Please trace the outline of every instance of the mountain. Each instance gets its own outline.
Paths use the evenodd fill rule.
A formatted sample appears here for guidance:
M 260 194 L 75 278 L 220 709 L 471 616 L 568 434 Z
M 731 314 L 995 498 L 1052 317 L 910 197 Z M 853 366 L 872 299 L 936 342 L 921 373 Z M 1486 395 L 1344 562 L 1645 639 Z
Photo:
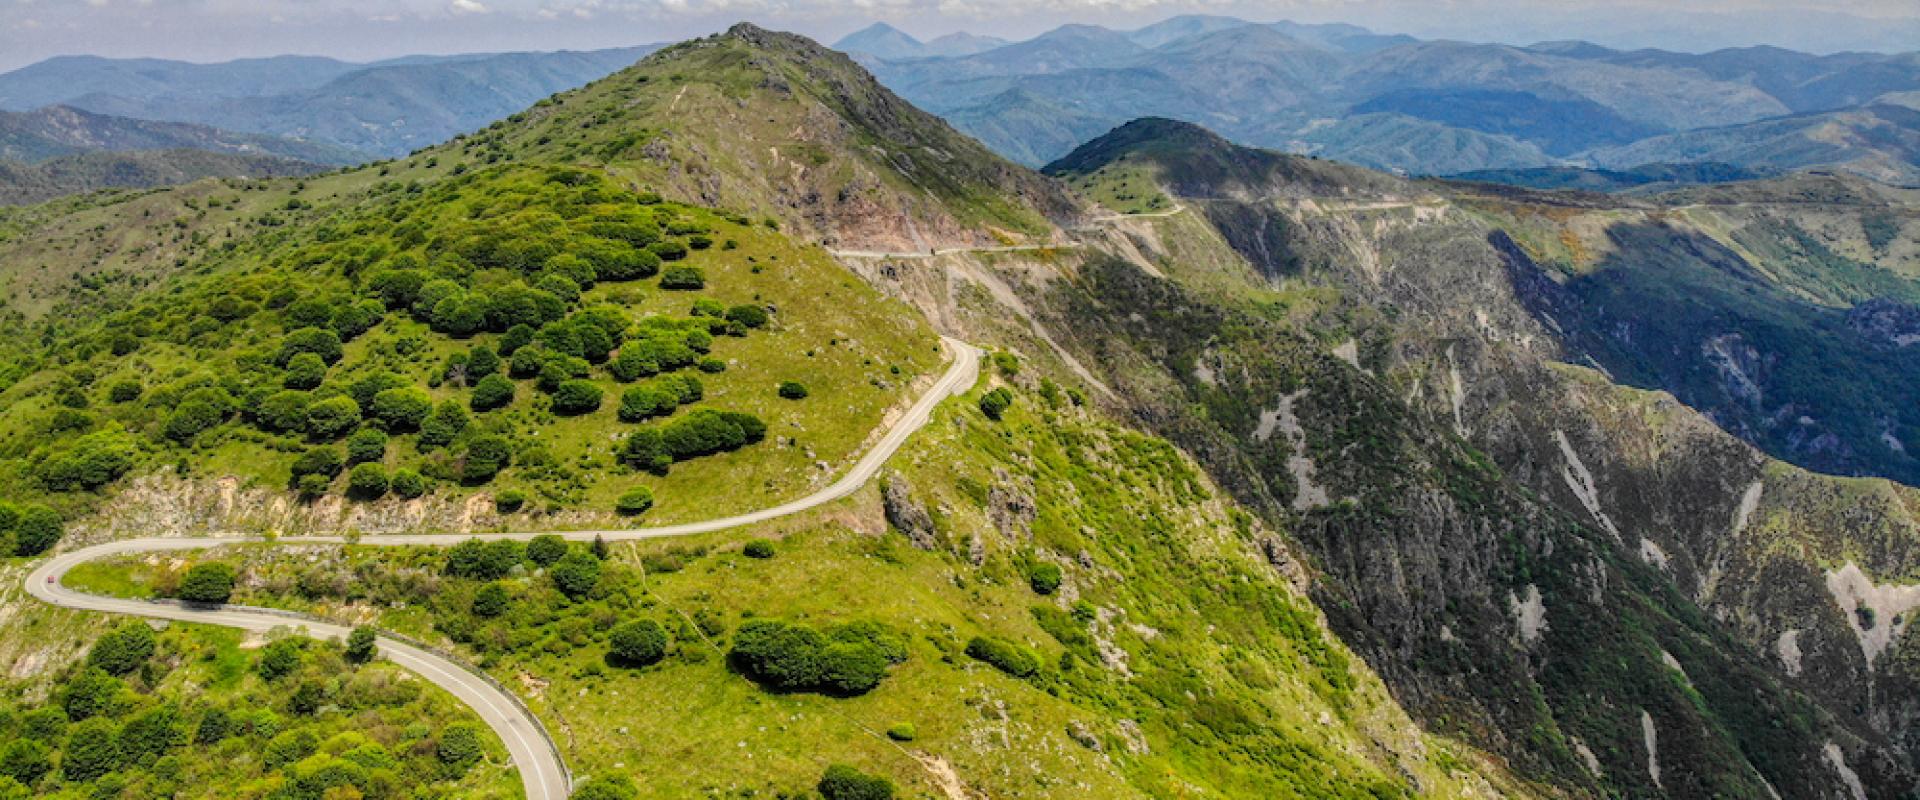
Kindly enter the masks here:
M 197 64 L 159 59 L 115 59 L 90 56 L 55 57 L 0 75 L 0 109 L 23 111 L 67 103 L 89 95 L 112 95 L 136 97 L 175 97 L 200 100 L 282 94 L 315 88 L 360 66 L 328 58 L 293 56 L 239 60 L 216 64 Z
M 884 23 L 876 23 L 839 39 L 833 46 L 834 49 L 853 54 L 862 54 L 885 60 L 891 60 L 945 56 L 949 57 L 973 55 L 1010 44 L 1007 40 L 961 32 L 951 33 L 923 42 Z
M 1126 38 L 1144 48 L 1154 49 L 1178 40 L 1239 28 L 1250 27 L 1252 23 L 1232 17 L 1204 15 L 1180 15 L 1124 33 Z
M 883 82 L 917 104 L 938 112 L 1000 152 L 1032 166 L 1061 157 L 1079 143 L 1067 134 L 1150 114 L 1201 123 L 1243 143 L 1315 153 L 1414 174 L 1589 164 L 1617 170 L 1640 166 L 1622 159 L 1686 160 L 1670 143 L 1692 132 L 1755 124 L 1815 111 L 1863 114 L 1870 105 L 1891 105 L 1920 83 L 1917 55 L 1843 54 L 1820 56 L 1773 48 L 1750 48 L 1702 54 L 1615 50 L 1584 42 L 1544 42 L 1526 48 L 1379 35 L 1355 26 L 1254 23 L 1223 16 L 1186 15 L 1127 32 L 1071 25 L 1029 41 L 958 59 L 923 55 L 908 61 L 869 64 Z M 1853 150 L 1802 147 L 1796 155 L 1730 148 L 1718 158 L 1757 171 L 1819 166 L 1853 169 L 1881 179 L 1898 175 L 1899 147 L 1883 153 L 1870 133 Z M 1063 117 L 1044 119 L 1047 108 Z
M 1742 125 L 1684 131 L 1591 152 L 1594 163 L 1615 168 L 1652 162 L 1707 161 L 1735 163 L 1746 167 L 1788 170 L 1822 167 L 1843 169 L 1883 181 L 1909 185 L 1920 184 L 1920 111 L 1890 104 L 1879 104 L 1860 108 L 1786 116 Z
M 52 106 L 29 112 L 0 112 L 0 159 L 31 162 L 89 152 L 174 149 L 188 148 L 215 152 L 269 156 L 325 164 L 347 164 L 365 160 L 362 154 L 339 146 L 291 138 L 230 132 L 202 125 L 161 122 L 104 115 L 68 107 Z
M 1915 544 L 1914 448 L 1919 196 L 1844 174 L 1795 174 L 1638 197 L 1410 179 L 1307 156 L 1258 149 L 1174 118 L 1135 120 L 1094 138 L 1039 175 L 1009 162 L 883 87 L 851 58 L 800 37 L 742 25 L 653 53 L 632 66 L 404 158 L 297 180 L 205 181 L 164 190 L 0 210 L 0 497 L 5 579 L 22 580 L 41 550 L 144 537 L 259 530 L 261 542 L 164 558 L 106 556 L 68 573 L 73 589 L 164 600 L 228 575 L 231 601 L 396 631 L 470 665 L 534 714 L 587 794 L 697 796 L 867 793 L 954 797 L 1901 797 L 1920 790 Z M 351 660 L 339 644 L 109 624 L 12 593 L 0 599 L 1 731 L 16 795 L 274 786 L 293 792 L 515 796 L 492 739 L 435 691 Z M 825 498 L 792 513 L 704 533 L 628 541 L 453 543 L 469 531 L 623 531 Z M 841 483 L 873 444 L 905 441 L 858 487 Z M 289 540 L 307 532 L 345 532 L 350 546 Z M 445 548 L 388 533 L 447 531 Z M 1038 113 L 1055 98 L 1013 96 L 1008 105 Z M 926 425 L 906 409 L 934 387 Z M 975 376 L 950 397 L 934 375 Z
M 875 24 L 849 34 L 833 44 L 834 49 L 850 53 L 862 53 L 885 59 L 913 58 L 928 55 L 926 44 L 911 36 L 885 23 Z
M 1502 184 L 1534 189 L 1603 192 L 1638 192 L 1661 191 L 1692 184 L 1750 181 L 1772 176 L 1767 173 L 1723 163 L 1705 162 L 1691 162 L 1676 164 L 1645 164 L 1626 170 L 1591 169 L 1572 167 L 1544 167 L 1470 171 L 1447 176 L 1456 180 Z
M 1527 793 L 1527 785 L 1467 743 L 1422 731 L 1313 608 L 1277 530 L 1236 507 L 1186 454 L 1089 400 L 1100 390 L 1059 368 L 1003 303 L 1045 299 L 972 266 L 945 281 L 869 282 L 848 265 L 936 263 L 919 245 L 973 245 L 1023 258 L 1072 257 L 1082 207 L 1053 181 L 1010 165 L 879 87 L 847 58 L 801 38 L 745 26 L 654 53 L 629 69 L 407 158 L 299 180 L 205 182 L 94 204 L 57 204 L 0 212 L 0 277 L 10 320 L 0 421 L 0 493 L 30 507 L 4 534 L 8 552 L 37 551 L 47 512 L 67 518 L 62 548 L 147 531 L 354 529 L 357 547 L 263 545 L 184 554 L 151 570 L 109 557 L 68 576 L 88 590 L 171 598 L 215 571 L 236 576 L 226 600 L 334 618 L 341 609 L 451 655 L 527 705 L 572 770 L 599 785 L 637 773 L 656 794 L 798 794 L 853 770 L 917 794 L 1160 796 L 1199 789 L 1224 796 Z M 0 745 L 21 767 L 22 791 L 56 797 L 112 785 L 145 793 L 178 776 L 216 793 L 252 785 L 514 797 L 490 734 L 426 681 L 405 681 L 337 644 L 274 634 L 260 647 L 192 625 L 118 627 L 9 593 L 0 626 L 7 718 Z M 883 428 L 915 435 L 857 495 L 744 529 L 667 542 L 388 547 L 383 532 L 692 521 L 813 496 L 851 468 Z M 946 302 L 946 321 L 1000 341 L 984 381 L 940 402 L 927 426 L 890 427 L 970 347 L 944 346 L 908 297 Z M 156 756 L 94 773 L 99 731 Z M 902 254 L 829 251 L 819 245 L 885 247 L 883 224 L 929 236 Z M 70 737 L 41 733 L 96 696 Z M 219 749 L 259 745 L 262 759 L 218 758 Z
M 1405 174 L 1446 174 L 1479 169 L 1521 169 L 1553 164 L 1558 161 L 1531 143 L 1507 135 L 1485 133 L 1400 114 L 1376 113 L 1348 117 L 1302 131 L 1294 149 L 1374 168 Z
M 255 179 L 309 175 L 326 169 L 319 165 L 266 155 L 249 155 L 193 149 L 96 151 L 58 157 L 35 163 L 0 160 L 0 206 L 38 203 L 67 195 L 107 189 L 142 189 L 180 184 L 210 177 L 250 178 Z
M 233 131 L 299 138 L 381 156 L 396 156 L 477 128 L 561 90 L 577 87 L 628 65 L 656 45 L 585 52 L 518 53 L 402 58 L 362 65 L 319 59 L 264 59 L 209 65 L 89 58 L 56 58 L 0 76 L 0 102 L 18 107 L 57 103 L 101 114 L 204 125 Z
M 1378 95 L 1352 107 L 1351 114 L 1392 113 L 1435 121 L 1453 127 L 1509 136 L 1518 140 L 1534 143 L 1547 153 L 1563 157 L 1601 146 L 1625 144 L 1662 133 L 1662 129 L 1629 120 L 1600 104 L 1582 99 L 1554 100 L 1528 92 L 1478 89 L 1436 90 L 1405 89 Z
M 1913 194 L 1833 175 L 1707 186 L 1652 200 L 1349 177 L 1300 157 L 1250 151 L 1175 123 L 1151 121 L 1123 126 L 1049 169 L 1101 201 L 1166 194 L 1158 210 L 1117 222 L 1108 238 L 1132 265 L 1079 276 L 1096 302 L 1047 318 L 1060 327 L 1107 308 L 1111 322 L 1085 334 L 1086 362 L 1163 380 L 1130 398 L 1137 415 L 1196 453 L 1233 494 L 1292 511 L 1291 533 L 1328 573 L 1315 592 L 1334 623 L 1420 716 L 1501 752 L 1524 775 L 1591 794 L 1810 796 L 1903 792 L 1914 780 L 1911 730 L 1878 720 L 1904 716 L 1912 672 L 1885 648 L 1888 606 L 1865 587 L 1911 587 L 1912 489 L 1884 480 L 1834 479 L 1766 457 L 1751 446 L 1816 469 L 1912 477 L 1902 433 L 1912 396 L 1904 342 L 1914 254 L 1898 244 L 1916 216 Z M 1392 393 L 1396 428 L 1448 430 L 1491 470 L 1559 512 L 1533 520 L 1497 491 L 1419 489 L 1433 465 L 1408 452 L 1384 458 L 1381 473 L 1362 475 L 1384 427 L 1359 430 L 1358 398 L 1328 373 L 1347 371 Z M 1258 319 L 1311 336 L 1309 363 L 1285 369 L 1284 333 L 1240 330 Z M 1299 179 L 1249 183 L 1246 169 L 1195 169 L 1194 164 L 1290 164 Z M 1561 744 L 1537 748 L 1493 732 L 1545 728 Z M 1671 768 L 1706 754 L 1718 767 Z M 1583 531 L 1564 539 L 1549 518 Z M 1809 726 L 1782 737 L 1775 725 Z

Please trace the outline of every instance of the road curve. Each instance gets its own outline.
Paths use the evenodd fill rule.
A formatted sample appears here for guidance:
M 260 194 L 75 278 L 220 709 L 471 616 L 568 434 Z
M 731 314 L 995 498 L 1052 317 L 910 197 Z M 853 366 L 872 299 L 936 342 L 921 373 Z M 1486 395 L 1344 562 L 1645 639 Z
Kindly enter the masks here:
M 466 535 L 416 534 L 365 536 L 356 540 L 360 545 L 433 546 L 452 544 L 467 538 L 526 539 L 552 532 L 571 540 L 603 539 L 613 541 L 685 536 L 763 522 L 807 510 L 850 495 L 876 475 L 883 464 L 930 419 L 933 408 L 946 398 L 966 392 L 978 378 L 981 350 L 957 339 L 942 337 L 953 361 L 941 378 L 900 417 L 847 474 L 826 488 L 782 505 L 730 517 L 667 526 L 598 530 L 513 532 Z M 262 633 L 278 628 L 301 629 L 314 638 L 346 637 L 351 628 L 318 620 L 297 618 L 271 610 L 236 606 L 199 607 L 170 602 L 105 597 L 68 589 L 60 581 L 67 571 L 81 563 L 113 555 L 178 551 L 268 541 L 258 536 L 222 535 L 190 538 L 142 538 L 122 540 L 65 552 L 44 562 L 27 576 L 25 590 L 40 600 L 61 607 L 224 626 Z M 499 736 L 520 771 L 527 800 L 564 800 L 570 793 L 570 778 L 559 752 L 539 720 L 511 695 L 487 678 L 456 661 L 383 635 L 378 648 L 388 659 L 443 688 L 468 705 Z M 291 544 L 341 544 L 349 540 L 338 536 L 296 536 L 271 540 Z

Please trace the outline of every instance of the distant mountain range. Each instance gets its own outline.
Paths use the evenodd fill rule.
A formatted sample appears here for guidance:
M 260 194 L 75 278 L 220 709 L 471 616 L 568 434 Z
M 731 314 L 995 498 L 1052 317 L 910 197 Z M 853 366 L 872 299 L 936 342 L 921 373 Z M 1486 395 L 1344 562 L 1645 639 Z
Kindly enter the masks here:
M 148 59 L 54 58 L 0 76 L 0 109 L 25 111 L 56 104 L 115 116 L 206 125 L 230 131 L 295 138 L 359 152 L 358 160 L 399 155 L 479 128 L 557 92 L 581 86 L 629 65 L 658 46 L 642 46 L 583 52 L 515 53 L 408 57 L 366 64 L 293 56 L 203 64 Z
M 940 51 L 882 24 L 864 30 L 836 44 L 859 58 L 889 87 L 1019 162 L 1041 165 L 1127 120 L 1149 114 L 1203 124 L 1236 141 L 1418 175 L 1567 166 L 1624 170 L 1648 163 L 1712 161 L 1761 172 L 1830 166 L 1897 183 L 1920 183 L 1920 115 L 1910 113 L 1920 90 L 1920 53 L 1814 55 L 1766 46 L 1693 54 L 1653 50 L 1621 51 L 1583 42 L 1549 42 L 1523 47 L 1382 35 L 1350 25 L 1262 24 L 1226 17 L 1190 14 L 1128 32 L 1075 24 L 993 49 Z
M 140 189 L 181 184 L 208 177 L 230 177 L 261 178 L 309 175 L 326 169 L 320 165 L 267 155 L 253 155 L 182 148 L 176 149 L 79 153 L 36 163 L 0 160 L 0 205 L 18 205 L 42 202 L 71 194 L 109 189 Z
M 65 106 L 50 106 L 27 112 L 0 111 L 0 161 L 35 162 L 87 153 L 189 149 L 217 153 L 274 157 L 318 164 L 345 165 L 367 160 L 366 154 L 343 146 L 260 134 L 238 133 L 198 124 L 137 119 L 96 113 Z

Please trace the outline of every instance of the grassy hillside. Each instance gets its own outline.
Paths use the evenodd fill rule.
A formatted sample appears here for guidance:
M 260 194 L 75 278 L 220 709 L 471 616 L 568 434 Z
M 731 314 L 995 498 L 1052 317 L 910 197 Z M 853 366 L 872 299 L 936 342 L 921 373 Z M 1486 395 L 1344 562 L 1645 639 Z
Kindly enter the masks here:
M 237 631 L 198 625 L 148 623 L 40 607 L 26 610 L 16 589 L 0 592 L 8 611 L 0 625 L 0 751 L 0 797 L 68 799 L 146 796 L 213 798 L 319 797 L 342 786 L 369 796 L 508 798 L 519 796 L 519 782 L 496 737 L 453 697 L 389 663 L 361 663 L 347 656 L 340 643 L 277 637 L 251 638 Z M 0 571 L 8 586 L 16 586 L 24 571 L 10 558 Z
M 477 490 L 494 496 L 501 511 L 610 513 L 625 493 L 651 490 L 663 519 L 690 519 L 798 495 L 830 478 L 916 378 L 942 359 L 931 333 L 813 251 L 799 247 L 760 220 L 658 201 L 579 170 L 526 167 L 456 172 L 434 183 L 387 181 L 326 211 L 303 199 L 321 188 L 274 187 L 288 199 L 253 221 L 264 234 L 222 247 L 166 285 L 92 320 L 66 319 L 46 350 L 18 353 L 5 411 L 5 483 L 10 496 L 53 495 L 56 504 L 79 508 L 121 475 L 163 470 L 182 476 L 236 476 L 243 485 L 395 503 L 428 494 L 447 502 Z M 674 444 L 674 435 L 732 425 L 713 413 L 751 415 L 750 434 Z M 666 435 L 666 458 L 625 440 Z M 791 380 L 816 394 L 794 401 L 775 391 Z
M 1038 390 L 1020 390 L 997 422 L 975 408 L 981 391 L 948 403 L 896 461 L 884 485 L 814 514 L 756 529 L 611 548 L 590 589 L 569 591 L 564 564 L 530 546 L 523 565 L 474 577 L 442 550 L 250 548 L 206 557 L 240 565 L 246 586 L 239 599 L 358 619 L 454 644 L 526 696 L 557 733 L 574 769 L 592 775 L 615 767 L 639 775 L 643 796 L 803 793 L 832 762 L 892 779 L 911 796 L 1158 797 L 1187 793 L 1276 797 L 1405 797 L 1524 791 L 1463 747 L 1417 733 L 1366 668 L 1322 628 L 1317 613 L 1269 561 L 1275 534 L 1229 505 L 1193 465 L 1165 443 L 1106 423 L 1048 382 Z M 756 685 L 739 655 L 750 629 L 764 619 L 807 626 L 848 642 L 877 642 L 886 655 L 866 684 L 821 692 Z M 185 563 L 103 562 L 74 575 L 75 584 L 136 595 L 169 590 Z M 620 626 L 640 621 L 658 625 L 668 644 L 637 662 L 617 655 Z

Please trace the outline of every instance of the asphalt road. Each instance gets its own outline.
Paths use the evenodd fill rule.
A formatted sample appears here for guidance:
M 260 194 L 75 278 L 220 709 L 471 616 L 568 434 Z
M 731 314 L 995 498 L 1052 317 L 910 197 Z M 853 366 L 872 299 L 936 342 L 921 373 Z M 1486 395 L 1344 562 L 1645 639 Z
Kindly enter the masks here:
M 683 536 L 754 524 L 797 513 L 850 495 L 871 479 L 908 438 L 928 422 L 933 408 L 945 398 L 967 391 L 978 378 L 981 350 L 958 340 L 942 337 L 953 359 L 946 372 L 841 479 L 820 491 L 775 507 L 724 518 L 668 526 L 599 530 L 511 532 L 469 535 L 447 534 L 411 534 L 364 536 L 356 540 L 360 545 L 444 546 L 468 539 L 527 539 L 551 532 L 572 540 L 631 540 Z M 63 553 L 41 564 L 27 576 L 25 589 L 35 597 L 54 606 L 224 626 L 263 633 L 279 627 L 300 630 L 316 638 L 346 637 L 351 628 L 314 620 L 296 619 L 262 610 L 231 606 L 203 607 L 100 596 L 71 590 L 60 583 L 60 577 L 77 564 L 113 555 L 169 552 L 266 541 L 259 537 L 238 535 L 183 538 L 141 538 L 117 541 Z M 500 737 L 521 773 L 527 800 L 564 800 L 570 793 L 569 776 L 558 750 L 540 722 L 509 695 L 478 674 L 447 658 L 383 636 L 378 643 L 383 656 L 443 688 L 468 705 Z M 278 537 L 274 542 L 296 544 L 345 543 L 343 536 Z

